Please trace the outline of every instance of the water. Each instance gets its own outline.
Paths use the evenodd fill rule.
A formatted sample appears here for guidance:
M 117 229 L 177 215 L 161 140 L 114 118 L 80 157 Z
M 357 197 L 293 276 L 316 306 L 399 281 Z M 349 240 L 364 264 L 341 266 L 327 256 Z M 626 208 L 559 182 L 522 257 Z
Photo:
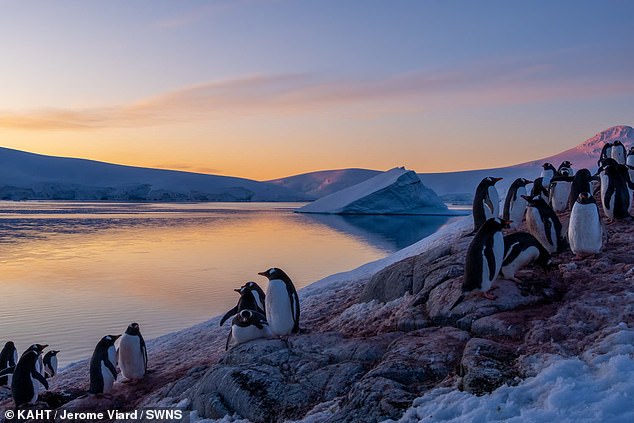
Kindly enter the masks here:
M 447 217 L 393 216 L 323 216 L 296 214 L 291 211 L 302 204 L 295 203 L 220 203 L 184 204 L 38 202 L 0 202 L 0 341 L 13 340 L 21 353 L 31 343 L 44 343 L 62 351 L 59 356 L 60 366 L 90 356 L 98 340 L 105 334 L 121 334 L 132 320 L 138 322 L 146 339 L 187 327 L 222 313 L 234 306 L 238 298 L 233 289 L 253 279 L 265 289 L 266 281 L 256 273 L 274 266 L 284 269 L 292 278 L 298 289 L 330 274 L 351 269 L 402 248 L 432 233 L 452 219 Z

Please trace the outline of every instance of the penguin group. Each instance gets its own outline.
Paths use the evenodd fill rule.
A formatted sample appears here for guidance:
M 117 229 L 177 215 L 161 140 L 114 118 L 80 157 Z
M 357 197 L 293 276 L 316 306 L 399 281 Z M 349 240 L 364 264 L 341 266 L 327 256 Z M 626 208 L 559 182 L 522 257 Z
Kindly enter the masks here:
M 633 203 L 634 145 L 628 152 L 621 141 L 604 144 L 597 163 L 599 169 L 593 174 L 588 168 L 575 171 L 570 161 L 563 161 L 557 168 L 551 163 L 544 163 L 541 168 L 541 174 L 533 180 L 518 178 L 512 182 L 506 193 L 501 216 L 499 214 L 499 197 L 495 184 L 503 178 L 489 176 L 483 179 L 476 188 L 472 208 L 474 231 L 465 259 L 465 269 L 461 294 L 449 310 L 454 308 L 470 296 L 476 295 L 491 299 L 497 298 L 492 292 L 497 277 L 519 282 L 516 273 L 523 267 L 535 265 L 546 271 L 552 266 L 552 256 L 570 249 L 577 260 L 599 254 L 603 247 L 606 232 L 599 208 L 598 201 L 608 224 L 624 219 L 632 219 L 630 212 Z M 569 217 L 566 228 L 559 219 Z M 533 184 L 529 194 L 527 186 Z
M 286 338 L 292 334 L 296 334 L 300 332 L 299 326 L 300 310 L 299 298 L 295 287 L 289 276 L 281 268 L 271 268 L 258 274 L 267 278 L 268 282 L 266 293 L 257 283 L 250 281 L 245 284 L 239 289 L 235 289 L 240 295 L 237 305 L 226 313 L 220 321 L 221 327 L 228 319 L 233 317 L 226 343 L 225 349 L 259 338 L 281 337 Z

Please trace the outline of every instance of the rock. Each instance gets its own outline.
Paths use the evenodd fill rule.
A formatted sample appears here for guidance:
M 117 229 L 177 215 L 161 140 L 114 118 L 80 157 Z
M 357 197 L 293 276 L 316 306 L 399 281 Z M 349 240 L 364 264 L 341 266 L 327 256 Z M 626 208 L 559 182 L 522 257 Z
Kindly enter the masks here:
M 413 269 L 416 258 L 414 257 L 398 262 L 380 271 L 372 277 L 370 281 L 365 287 L 359 299 L 359 302 L 368 302 L 373 300 L 377 300 L 381 302 L 388 302 L 397 298 L 401 297 L 406 293 L 412 293 L 413 275 Z
M 516 373 L 513 369 L 512 363 L 516 356 L 512 348 L 490 340 L 478 338 L 473 338 L 467 343 L 460 363 L 463 374 L 462 386 L 465 391 L 478 395 L 489 393 L 503 384 L 511 381 L 515 378 Z

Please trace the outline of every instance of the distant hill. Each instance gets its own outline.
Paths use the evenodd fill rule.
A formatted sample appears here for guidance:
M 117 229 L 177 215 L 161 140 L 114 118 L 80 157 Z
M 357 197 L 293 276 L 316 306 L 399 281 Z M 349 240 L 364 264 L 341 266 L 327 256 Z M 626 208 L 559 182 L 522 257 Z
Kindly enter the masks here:
M 346 169 L 320 171 L 308 173 L 267 181 L 267 182 L 288 188 L 294 191 L 303 193 L 312 199 L 317 199 L 357 184 L 378 175 L 381 171 L 354 168 Z
M 11 200 L 44 199 L 67 200 L 157 201 L 301 201 L 307 199 L 306 195 L 275 184 L 240 178 L 118 165 L 82 159 L 47 156 L 0 147 L 0 199 Z

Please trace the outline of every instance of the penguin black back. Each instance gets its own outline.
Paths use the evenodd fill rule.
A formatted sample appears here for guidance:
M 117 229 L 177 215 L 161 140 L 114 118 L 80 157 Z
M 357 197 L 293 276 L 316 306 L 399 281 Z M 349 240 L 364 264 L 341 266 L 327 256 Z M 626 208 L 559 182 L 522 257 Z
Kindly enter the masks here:
M 551 255 L 535 237 L 529 233 L 525 232 L 516 232 L 504 236 L 505 254 L 503 265 L 504 266 L 514 261 L 521 252 L 528 246 L 532 246 L 538 249 L 539 253 L 539 256 L 535 262 L 537 264 L 545 270 L 546 270 L 550 267 Z M 523 248 L 512 248 L 517 245 Z
M 535 208 L 538 212 L 542 225 L 543 225 L 544 235 L 549 244 L 557 246 L 557 252 L 560 252 L 564 250 L 566 245 L 562 235 L 562 225 L 557 215 L 549 204 L 540 196 L 532 197 L 524 197 L 527 201 L 529 207 Z M 551 238 L 553 235 L 551 229 L 555 231 L 556 240 Z
M 90 385 L 89 392 L 92 394 L 102 394 L 107 390 L 105 384 L 104 376 L 102 373 L 102 364 L 111 374 L 114 381 L 117 377 L 117 372 L 115 366 L 111 359 L 111 349 L 114 349 L 114 343 L 121 335 L 106 335 L 100 340 L 96 346 L 90 361 Z
M 15 357 L 17 356 L 17 351 L 13 342 L 8 340 L 0 353 L 0 371 L 7 369 L 16 365 Z M 8 376 L 0 376 L 0 386 L 5 386 L 8 382 Z
M 630 189 L 634 189 L 634 185 L 630 179 L 628 169 L 626 165 L 619 164 L 616 160 L 610 158 L 602 160 L 602 165 L 598 173 L 604 172 L 607 178 L 607 187 L 602 187 L 602 199 L 604 206 L 613 204 L 613 214 L 615 219 L 621 219 L 630 217 L 629 211 L 630 203 Z
M 265 293 L 257 283 L 250 281 L 238 289 L 233 289 L 240 294 L 240 298 L 236 306 L 229 310 L 221 319 L 220 324 L 222 326 L 226 320 L 244 310 L 249 310 L 258 312 L 265 315 Z
M 290 300 L 292 318 L 294 323 L 292 329 L 292 333 L 299 333 L 300 331 L 299 327 L 300 311 L 299 297 L 295 287 L 291 279 L 282 269 L 276 268 L 271 268 L 266 271 L 257 273 L 266 277 L 269 281 L 269 290 L 271 287 L 271 281 L 278 280 L 283 281 L 287 292 L 289 302 Z M 269 322 L 270 325 L 275 326 L 275 323 Z M 267 307 L 267 312 L 271 311 Z
M 29 403 L 33 403 L 37 398 L 37 392 L 40 390 L 33 384 L 39 382 L 48 390 L 49 386 L 47 381 L 36 367 L 42 352 L 48 345 L 34 344 L 23 353 L 15 367 L 12 379 L 12 394 L 16 408 Z
M 503 178 L 485 177 L 479 184 L 476 189 L 473 201 L 472 208 L 474 223 L 474 233 L 485 223 L 488 218 L 497 217 L 497 212 L 499 205 L 498 203 L 499 199 L 495 185 L 499 181 Z
M 57 360 L 56 356 L 61 351 L 57 350 L 52 350 L 47 352 L 43 359 L 43 363 L 45 372 L 45 378 L 54 377 L 57 372 Z
M 468 247 L 465 264 L 465 271 L 463 280 L 462 291 L 465 293 L 475 290 L 482 289 L 483 285 L 482 275 L 484 270 L 483 266 L 488 266 L 488 274 L 490 279 L 494 280 L 497 276 L 499 269 L 495 268 L 501 266 L 501 262 L 496 266 L 494 239 L 495 234 L 502 231 L 503 228 L 508 226 L 508 222 L 498 218 L 491 218 L 486 221 L 478 231 Z M 457 303 L 451 307 L 457 306 Z M 503 255 L 503 244 L 502 247 L 501 245 Z
M 502 217 L 503 219 L 508 221 L 511 220 L 510 214 L 511 204 L 517 201 L 518 197 L 518 189 L 524 187 L 533 182 L 524 178 L 516 178 L 513 182 L 509 188 L 506 195 L 505 200 Z
M 544 197 L 542 196 L 548 197 L 549 193 L 547 189 L 544 187 L 543 182 L 543 177 L 539 177 L 534 180 L 532 190 L 531 188 L 530 196 L 533 197 L 537 196 Z

